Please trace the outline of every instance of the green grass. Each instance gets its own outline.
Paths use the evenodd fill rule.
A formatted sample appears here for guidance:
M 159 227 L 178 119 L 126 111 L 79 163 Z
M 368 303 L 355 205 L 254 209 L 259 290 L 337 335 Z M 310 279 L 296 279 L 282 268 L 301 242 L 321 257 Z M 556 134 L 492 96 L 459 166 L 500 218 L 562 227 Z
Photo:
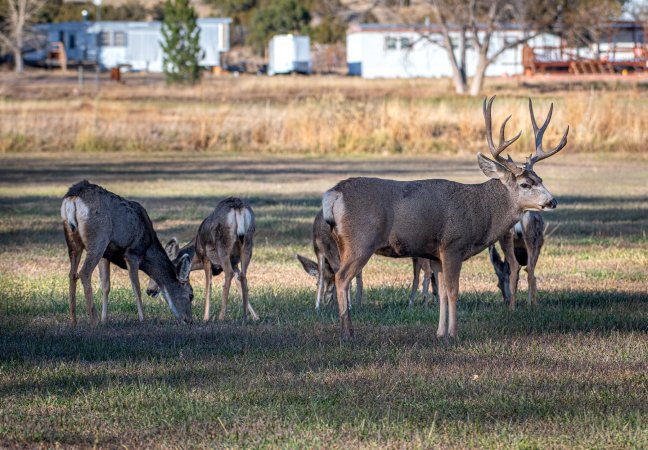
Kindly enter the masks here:
M 644 448 L 648 446 L 648 199 L 645 191 L 648 163 L 621 156 L 585 157 L 563 155 L 537 169 L 559 201 L 559 209 L 545 217 L 551 229 L 560 225 L 548 240 L 538 264 L 540 306 L 527 306 L 524 280 L 516 312 L 509 312 L 496 291 L 495 276 L 483 253 L 464 264 L 458 315 L 460 336 L 456 341 L 436 340 L 437 307 L 406 307 L 411 268 L 408 261 L 374 257 L 365 273 L 366 302 L 352 312 L 356 333 L 355 341 L 341 345 L 335 310 L 314 311 L 315 282 L 302 271 L 293 254 L 311 254 L 310 228 L 322 191 L 343 177 L 368 174 L 405 179 L 444 177 L 473 183 L 482 179 L 472 157 L 437 160 L 405 158 L 359 159 L 229 158 L 183 155 L 57 156 L 52 155 L 0 157 L 0 446 L 201 447 L 335 447 Z M 257 323 L 241 323 L 240 298 L 234 293 L 225 323 L 202 324 L 203 275 L 191 275 L 195 291 L 194 326 L 178 326 L 160 300 L 145 298 L 145 323 L 139 324 L 133 295 L 123 270 L 114 269 L 108 324 L 89 327 L 80 288 L 78 294 L 79 327 L 72 329 L 67 322 L 67 259 L 59 219 L 60 198 L 70 184 L 84 176 L 145 204 L 162 240 L 175 235 L 184 243 L 220 198 L 234 193 L 249 198 L 257 218 L 256 248 L 250 269 L 251 301 L 262 319 Z M 212 302 L 218 310 L 221 278 L 217 277 Z

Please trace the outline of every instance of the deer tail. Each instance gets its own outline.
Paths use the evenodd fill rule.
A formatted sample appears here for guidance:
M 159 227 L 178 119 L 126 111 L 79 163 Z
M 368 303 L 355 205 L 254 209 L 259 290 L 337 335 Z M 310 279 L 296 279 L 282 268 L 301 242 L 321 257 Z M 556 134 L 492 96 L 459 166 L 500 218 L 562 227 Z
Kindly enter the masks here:
M 326 223 L 333 227 L 337 224 L 334 216 L 334 208 L 336 201 L 342 198 L 342 193 L 334 190 L 329 190 L 324 193 L 322 200 L 323 213 L 323 217 Z
M 64 197 L 61 207 L 61 216 L 62 220 L 68 224 L 73 232 L 77 230 L 78 224 L 76 218 L 76 208 L 75 199 L 71 197 Z
M 243 208 L 241 209 L 236 209 L 234 213 L 236 224 L 236 233 L 239 238 L 243 238 L 246 234 L 249 228 L 252 221 L 251 211 L 247 208 Z

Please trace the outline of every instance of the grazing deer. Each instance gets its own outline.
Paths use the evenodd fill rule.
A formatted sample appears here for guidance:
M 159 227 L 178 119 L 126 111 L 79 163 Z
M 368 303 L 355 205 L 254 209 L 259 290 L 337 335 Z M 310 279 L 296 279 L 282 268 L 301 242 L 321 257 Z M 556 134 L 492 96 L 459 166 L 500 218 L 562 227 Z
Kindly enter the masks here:
M 459 276 L 463 261 L 480 252 L 495 242 L 519 220 L 523 212 L 529 210 L 539 211 L 556 207 L 557 201 L 543 185 L 542 180 L 533 170 L 534 164 L 555 154 L 566 146 L 569 127 L 558 146 L 547 152 L 543 151 L 542 140 L 553 111 L 553 103 L 544 124 L 539 128 L 536 123 L 530 98 L 529 107 L 535 138 L 535 155 L 529 157 L 523 167 L 516 165 L 510 157 L 504 158 L 500 154 L 520 137 L 521 132 L 508 141 L 504 137 L 506 124 L 511 116 L 503 122 L 500 131 L 500 144 L 496 147 L 492 139 L 491 112 L 494 97 L 483 104 L 487 141 L 493 160 L 478 152 L 478 163 L 482 171 L 490 180 L 481 184 L 465 184 L 439 179 L 401 181 L 373 178 L 351 178 L 342 181 L 323 194 L 323 218 L 330 226 L 340 254 L 340 266 L 335 276 L 342 339 L 352 338 L 353 330 L 349 312 L 347 289 L 351 279 L 361 272 L 365 264 L 374 253 L 392 257 L 417 257 L 440 261 L 440 273 L 434 273 L 439 283 L 440 301 L 440 316 L 437 336 L 457 337 L 456 306 L 459 289 Z
M 221 310 L 219 316 L 219 320 L 224 320 L 226 312 L 231 282 L 235 276 L 243 301 L 243 317 L 246 321 L 248 310 L 255 321 L 259 319 L 248 301 L 247 269 L 252 257 L 255 223 L 254 214 L 250 206 L 238 198 L 230 197 L 219 202 L 214 210 L 201 224 L 194 240 L 196 267 L 201 263 L 205 274 L 205 303 L 204 320 L 208 321 L 210 317 L 210 303 L 212 274 L 223 272 L 225 276 L 223 285 Z M 240 261 L 240 271 L 237 267 Z
M 110 288 L 110 262 L 128 271 L 132 287 L 135 293 L 140 321 L 144 320 L 138 272 L 140 268 L 160 285 L 165 298 L 176 319 L 191 323 L 191 305 L 193 293 L 189 280 L 191 255 L 187 255 L 174 264 L 170 261 L 158 239 L 147 213 L 139 203 L 127 200 L 85 180 L 70 187 L 62 202 L 61 213 L 70 262 L 69 285 L 69 302 L 71 323 L 76 325 L 76 282 L 79 277 L 83 286 L 87 309 L 92 324 L 97 325 L 97 314 L 93 300 L 91 278 L 95 267 L 99 264 L 103 293 L 102 322 L 106 322 L 108 292 Z M 77 272 L 84 249 L 86 256 L 81 270 Z
M 339 253 L 335 242 L 332 235 L 330 226 L 324 221 L 321 209 L 316 216 L 313 225 L 313 246 L 317 262 L 311 260 L 301 255 L 296 255 L 306 272 L 317 279 L 317 287 L 316 310 L 319 311 L 323 300 L 327 305 L 332 303 L 336 297 L 334 277 L 339 267 Z M 361 305 L 363 293 L 363 282 L 361 271 L 356 277 L 356 293 L 355 298 L 357 306 Z M 349 284 L 349 291 L 351 288 L 351 284 Z
M 306 272 L 317 279 L 317 287 L 316 310 L 320 311 L 322 300 L 328 305 L 336 299 L 334 276 L 339 267 L 339 253 L 329 225 L 324 221 L 322 209 L 316 215 L 313 225 L 313 246 L 317 262 L 298 254 L 297 258 Z M 432 280 L 434 295 L 438 296 L 436 283 L 433 276 L 431 261 L 423 258 L 413 258 L 414 274 L 414 279 L 410 296 L 410 305 L 411 307 L 418 290 L 421 267 L 424 271 L 423 288 L 424 301 L 427 302 L 430 279 Z M 356 277 L 356 290 L 355 301 L 358 306 L 362 304 L 363 290 L 363 284 L 362 271 Z
M 165 250 L 170 259 L 174 260 L 174 261 L 188 252 L 193 255 L 191 271 L 204 270 L 203 260 L 198 258 L 195 253 L 195 248 L 196 236 L 189 243 L 182 247 L 180 247 L 176 238 L 172 238 L 165 246 Z M 150 278 L 146 291 L 147 295 L 154 298 L 159 295 L 160 290 L 154 280 Z M 212 276 L 216 276 L 223 272 L 222 267 L 211 264 Z M 254 320 L 258 320 L 258 315 L 254 310 L 250 302 L 248 300 L 248 311 Z M 240 279 L 235 277 L 240 293 L 242 288 Z M 236 260 L 231 263 L 236 272 L 236 265 L 238 264 L 238 260 Z
M 503 295 L 505 301 L 509 301 L 514 306 L 517 289 L 520 267 L 526 266 L 528 285 L 528 302 L 533 305 L 537 304 L 536 297 L 537 291 L 535 273 L 535 267 L 542 247 L 544 243 L 545 231 L 545 223 L 540 213 L 533 211 L 527 211 L 522 216 L 521 220 L 498 241 L 506 258 L 503 262 L 493 243 L 489 248 L 489 256 L 498 277 L 498 285 Z

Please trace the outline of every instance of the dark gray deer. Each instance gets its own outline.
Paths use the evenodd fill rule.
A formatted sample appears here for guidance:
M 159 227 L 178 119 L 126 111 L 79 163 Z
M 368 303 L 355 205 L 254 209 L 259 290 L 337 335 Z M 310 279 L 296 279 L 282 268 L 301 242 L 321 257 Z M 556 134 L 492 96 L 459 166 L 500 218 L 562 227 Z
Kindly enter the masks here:
M 96 326 L 98 320 L 93 298 L 91 279 L 95 267 L 100 263 L 100 274 L 103 294 L 102 322 L 106 322 L 108 293 L 110 286 L 110 263 L 128 270 L 130 279 L 137 301 L 139 320 L 144 320 L 138 271 L 142 270 L 159 284 L 170 308 L 177 319 L 191 323 L 191 303 L 194 295 L 189 281 L 191 255 L 187 255 L 174 264 L 169 259 L 159 241 L 146 211 L 139 203 L 125 199 L 85 180 L 70 187 L 62 202 L 61 215 L 70 262 L 69 283 L 69 295 L 70 317 L 72 324 L 76 324 L 76 282 L 79 277 L 83 285 L 87 308 L 91 323 Z M 84 249 L 87 255 L 79 272 L 78 268 Z
M 536 284 L 535 269 L 545 239 L 545 223 L 540 213 L 533 211 L 527 211 L 522 216 L 521 220 L 499 240 L 499 241 L 506 260 L 502 260 L 494 244 L 489 247 L 489 256 L 498 277 L 498 285 L 505 301 L 509 301 L 510 305 L 514 306 L 517 292 L 519 273 L 521 266 L 526 266 L 528 285 L 528 300 L 530 304 L 536 305 L 537 288 Z
M 198 258 L 195 253 L 195 248 L 196 236 L 191 241 L 182 247 L 180 247 L 177 238 L 172 238 L 165 246 L 165 250 L 170 258 L 175 261 L 186 253 L 189 252 L 194 255 L 192 260 L 191 271 L 204 270 L 203 260 Z M 156 298 L 160 291 L 154 280 L 150 279 L 146 291 L 147 295 Z M 216 276 L 223 272 L 221 267 L 212 264 L 211 268 L 212 272 L 212 276 Z M 254 320 L 258 320 L 258 315 L 254 310 L 250 302 L 248 300 L 248 311 Z M 239 278 L 235 277 L 240 292 L 242 288 L 241 283 Z M 235 260 L 232 264 L 236 273 L 238 261 Z
M 320 311 L 322 300 L 328 305 L 337 298 L 335 287 L 335 273 L 338 269 L 340 260 L 337 245 L 332 234 L 331 227 L 324 221 L 322 209 L 316 215 L 313 225 L 313 247 L 316 257 L 316 262 L 298 253 L 297 258 L 306 272 L 317 279 L 317 287 L 316 310 Z M 418 290 L 421 269 L 424 269 L 423 290 L 424 302 L 427 303 L 429 292 L 429 284 L 432 280 L 434 295 L 438 296 L 437 289 L 430 260 L 419 258 L 413 258 L 413 269 L 414 275 L 409 304 L 412 306 Z M 361 306 L 363 293 L 363 284 L 362 271 L 356 277 L 356 283 L 355 304 Z
M 529 107 L 535 138 L 535 155 L 529 157 L 522 168 L 500 154 L 520 137 L 521 133 L 505 141 L 505 127 L 510 117 L 503 122 L 500 131 L 500 144 L 496 147 L 492 138 L 491 113 L 493 98 L 483 103 L 487 141 L 493 160 L 478 152 L 478 163 L 482 171 L 490 180 L 481 184 L 465 184 L 439 179 L 401 181 L 373 178 L 351 178 L 340 182 L 324 194 L 322 200 L 324 220 L 330 225 L 340 254 L 340 267 L 335 276 L 342 339 L 350 339 L 354 333 L 348 307 L 347 288 L 352 278 L 358 275 L 373 253 L 391 257 L 417 257 L 440 261 L 439 273 L 434 273 L 439 285 L 440 303 L 440 318 L 436 336 L 457 336 L 456 306 L 459 290 L 459 277 L 463 261 L 479 253 L 503 236 L 520 218 L 523 212 L 529 210 L 539 211 L 556 208 L 557 202 L 533 170 L 534 164 L 555 154 L 567 145 L 568 127 L 559 145 L 546 153 L 542 147 L 542 140 L 552 115 L 553 104 L 543 125 L 537 126 L 530 98 Z

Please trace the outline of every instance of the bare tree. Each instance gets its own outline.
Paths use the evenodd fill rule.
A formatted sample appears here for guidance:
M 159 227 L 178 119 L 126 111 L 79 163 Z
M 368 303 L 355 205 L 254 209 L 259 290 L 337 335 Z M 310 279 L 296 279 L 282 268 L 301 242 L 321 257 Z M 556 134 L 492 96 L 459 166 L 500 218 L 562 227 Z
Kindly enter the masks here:
M 452 70 L 456 92 L 460 94 L 470 93 L 473 97 L 480 94 L 487 68 L 506 51 L 527 42 L 549 26 L 550 21 L 546 18 L 556 15 L 551 13 L 560 9 L 556 7 L 552 10 L 543 7 L 543 14 L 534 15 L 535 19 L 532 27 L 519 27 L 525 30 L 521 37 L 504 42 L 502 46 L 493 51 L 491 44 L 494 34 L 508 24 L 515 20 L 520 25 L 526 25 L 521 18 L 525 18 L 530 8 L 528 2 L 513 0 L 472 0 L 468 1 L 454 0 L 432 0 L 433 9 L 441 28 L 442 40 L 441 44 L 446 50 Z M 469 47 L 475 51 L 476 63 L 473 77 L 469 85 L 468 78 L 469 64 L 472 59 L 467 57 Z
M 31 31 L 31 25 L 36 15 L 45 3 L 45 0 L 7 0 L 3 3 L 4 9 L 0 14 L 3 19 L 0 23 L 0 42 L 14 55 L 15 69 L 16 73 L 22 73 L 24 69 L 22 53 L 24 46 L 35 36 Z

